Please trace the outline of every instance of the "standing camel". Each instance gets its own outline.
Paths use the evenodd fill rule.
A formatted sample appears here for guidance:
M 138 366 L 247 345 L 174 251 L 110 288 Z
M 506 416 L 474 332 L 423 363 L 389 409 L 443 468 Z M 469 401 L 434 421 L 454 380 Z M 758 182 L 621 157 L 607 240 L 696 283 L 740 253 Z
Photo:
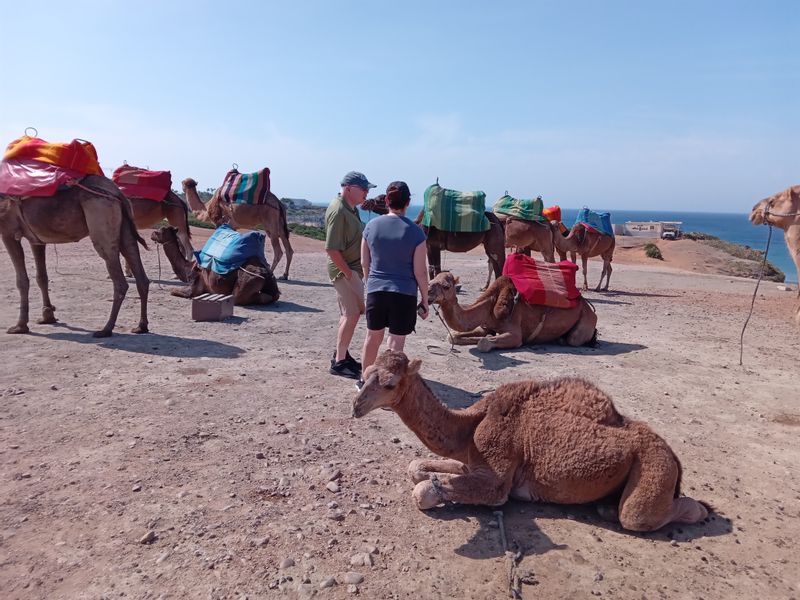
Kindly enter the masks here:
M 554 236 L 555 245 L 560 255 L 569 252 L 571 261 L 576 263 L 576 254 L 580 254 L 582 261 L 583 285 L 582 290 L 588 290 L 587 272 L 588 258 L 596 256 L 601 256 L 603 260 L 603 267 L 600 280 L 595 291 L 600 291 L 605 276 L 606 280 L 604 291 L 608 290 L 612 268 L 611 264 L 616 243 L 615 236 L 603 234 L 588 229 L 581 223 L 576 223 L 566 238 L 560 235 Z
M 429 227 L 421 225 L 424 214 L 423 209 L 415 221 L 423 230 L 427 237 L 426 243 L 430 279 L 441 272 L 441 251 L 445 250 L 453 252 L 467 252 L 482 244 L 488 259 L 489 270 L 485 287 L 489 286 L 493 273 L 496 279 L 501 276 L 505 260 L 505 236 L 502 225 L 496 215 L 486 210 L 485 214 L 489 221 L 490 227 L 487 231 L 475 232 L 460 232 L 442 231 L 435 227 Z
M 505 247 L 513 247 L 522 250 L 529 256 L 531 250 L 540 252 L 546 262 L 555 262 L 555 251 L 558 251 L 560 260 L 566 260 L 566 253 L 561 251 L 558 247 L 556 237 L 563 237 L 558 229 L 558 222 L 525 220 L 505 215 L 498 215 L 499 220 L 504 223 L 505 235 Z
M 273 250 L 273 260 L 271 266 L 273 273 L 284 252 L 280 245 L 285 249 L 286 259 L 285 271 L 279 279 L 287 280 L 294 251 L 289 240 L 289 232 L 285 208 L 282 202 L 270 191 L 269 196 L 270 202 L 263 204 L 233 204 L 227 205 L 220 201 L 219 193 L 215 193 L 206 206 L 201 201 L 196 189 L 198 183 L 190 177 L 182 181 L 182 187 L 190 206 L 199 220 L 206 221 L 218 226 L 226 222 L 236 229 L 240 227 L 254 228 L 261 224 L 269 239 Z
M 120 253 L 131 266 L 140 299 L 140 321 L 133 333 L 148 332 L 147 305 L 149 282 L 143 267 L 137 243 L 147 246 L 136 230 L 128 200 L 111 180 L 99 175 L 91 175 L 82 179 L 80 183 L 49 197 L 25 197 L 0 195 L 0 234 L 14 266 L 20 299 L 19 317 L 16 325 L 8 329 L 8 333 L 27 333 L 29 316 L 29 282 L 21 239 L 26 238 L 31 245 L 36 267 L 36 280 L 42 294 L 43 303 L 42 316 L 38 324 L 56 323 L 53 306 L 49 298 L 45 245 L 79 241 L 88 235 L 96 251 L 104 260 L 113 285 L 114 292 L 111 314 L 104 328 L 94 333 L 95 338 L 111 336 L 122 303 L 128 288 L 119 259 Z
M 170 190 L 162 201 L 155 201 L 145 198 L 129 196 L 135 225 L 139 230 L 152 228 L 165 219 L 171 226 L 175 227 L 187 260 L 191 260 L 193 253 L 188 217 L 189 207 L 179 196 Z
M 784 231 L 784 238 L 788 251 L 796 266 L 798 281 L 800 283 L 800 185 L 795 185 L 784 190 L 757 203 L 753 208 L 749 217 L 751 222 L 756 225 L 766 224 L 776 226 Z M 797 291 L 800 298 L 800 284 Z
M 420 376 L 420 360 L 409 361 L 405 354 L 388 350 L 364 371 L 364 384 L 353 403 L 353 416 L 359 418 L 380 407 L 394 411 L 429 450 L 445 459 L 411 461 L 407 471 L 415 486 L 412 494 L 418 509 L 427 510 L 448 502 L 499 507 L 511 498 L 527 501 L 563 504 L 584 504 L 612 497 L 618 498 L 618 511 L 601 511 L 601 516 L 614 516 L 626 530 L 645 532 L 656 530 L 670 523 L 696 523 L 708 517 L 708 505 L 680 494 L 682 467 L 671 447 L 644 422 L 632 420 L 618 413 L 610 397 L 590 382 L 576 378 L 564 378 L 547 381 L 523 381 L 503 385 L 462 411 L 445 408 Z

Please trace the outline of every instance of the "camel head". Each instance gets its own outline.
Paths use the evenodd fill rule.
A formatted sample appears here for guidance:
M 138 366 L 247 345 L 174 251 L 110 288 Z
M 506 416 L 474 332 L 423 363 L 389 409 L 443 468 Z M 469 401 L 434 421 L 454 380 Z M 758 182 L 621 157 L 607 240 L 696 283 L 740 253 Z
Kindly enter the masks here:
M 774 195 L 764 199 L 757 203 L 751 211 L 749 218 L 754 225 L 771 224 L 781 227 L 800 221 L 800 185 L 790 187 Z
M 162 227 L 152 232 L 151 236 L 151 240 L 163 245 L 174 242 L 182 249 L 180 242 L 177 236 L 177 228 L 170 226 L 162 226 Z
M 386 201 L 386 194 L 381 194 L 374 198 L 367 199 L 362 203 L 361 208 L 362 210 L 375 212 L 376 214 L 383 215 L 388 214 L 389 210 Z
M 457 295 L 459 278 L 455 276 L 449 271 L 443 271 L 430 280 L 428 294 L 429 303 L 446 304 L 451 304 L 457 302 Z
M 187 178 L 181 181 L 182 189 L 185 193 L 187 189 L 188 188 L 196 188 L 198 184 L 197 183 L 194 179 L 190 178 Z
M 418 376 L 421 361 L 417 359 L 410 361 L 404 353 L 387 350 L 378 356 L 375 363 L 367 368 L 363 373 L 364 383 L 353 403 L 352 416 L 359 418 L 378 408 L 393 408 L 399 404 L 408 388 L 409 383 L 414 376 Z

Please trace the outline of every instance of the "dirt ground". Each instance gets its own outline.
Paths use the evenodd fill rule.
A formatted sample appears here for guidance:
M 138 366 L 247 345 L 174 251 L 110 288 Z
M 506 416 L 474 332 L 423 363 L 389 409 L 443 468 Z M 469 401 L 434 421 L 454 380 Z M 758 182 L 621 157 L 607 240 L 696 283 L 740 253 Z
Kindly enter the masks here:
M 759 599 L 800 597 L 796 539 L 800 536 L 800 409 L 798 405 L 800 332 L 790 324 L 795 295 L 763 282 L 744 341 L 744 366 L 739 366 L 739 336 L 750 306 L 755 281 L 689 271 L 706 264 L 704 257 L 646 261 L 637 249 L 619 249 L 609 292 L 586 294 L 598 311 L 599 346 L 579 349 L 553 345 L 484 354 L 463 346 L 451 352 L 443 326 L 433 315 L 408 340 L 407 353 L 423 360 L 422 373 L 445 404 L 461 408 L 504 382 L 579 374 L 609 391 L 621 413 L 646 421 L 670 443 L 684 465 L 684 493 L 711 503 L 716 510 L 705 524 L 666 527 L 654 534 L 631 534 L 599 518 L 592 506 L 539 505 L 512 501 L 501 507 L 502 520 L 489 507 L 449 506 L 422 513 L 413 506 L 407 463 L 430 454 L 393 413 L 379 410 L 358 421 L 350 417 L 354 382 L 328 374 L 338 315 L 333 290 L 326 279 L 321 242 L 294 237 L 297 253 L 279 304 L 263 308 L 236 308 L 234 318 L 222 323 L 192 323 L 189 302 L 169 295 L 174 284 L 164 265 L 159 284 L 156 251 L 142 252 L 151 279 L 149 335 L 132 335 L 139 303 L 132 285 L 112 339 L 96 340 L 89 333 L 103 325 L 110 307 L 111 286 L 89 240 L 48 250 L 56 325 L 31 325 L 31 334 L 0 338 L 0 598 L 147 598 L 260 599 L 273 598 L 508 598 L 510 572 L 521 578 L 521 598 L 648 598 Z M 447 254 L 444 264 L 464 281 L 463 303 L 474 299 L 485 276 L 485 257 Z M 8 327 L 16 321 L 17 295 L 9 257 L 0 249 L 0 323 Z M 360 324 L 353 350 L 358 357 L 365 330 Z M 596 284 L 600 263 L 590 262 L 590 284 Z M 32 280 L 32 308 L 41 304 Z

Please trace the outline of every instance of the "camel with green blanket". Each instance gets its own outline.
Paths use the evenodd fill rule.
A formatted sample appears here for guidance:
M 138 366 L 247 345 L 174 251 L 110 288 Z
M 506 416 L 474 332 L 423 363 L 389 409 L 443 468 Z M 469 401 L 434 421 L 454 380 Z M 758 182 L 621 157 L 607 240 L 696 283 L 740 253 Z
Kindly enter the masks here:
M 429 276 L 432 278 L 442 272 L 441 250 L 461 253 L 469 251 L 482 244 L 488 260 L 489 270 L 485 287 L 489 286 L 493 275 L 497 278 L 501 276 L 505 258 L 505 241 L 503 227 L 495 214 L 484 210 L 485 194 L 481 192 L 458 192 L 440 187 L 437 183 L 427 188 L 425 192 L 425 207 L 414 221 L 421 226 L 426 236 L 427 256 L 429 268 Z
M 268 202 L 261 204 L 228 204 L 221 201 L 219 193 L 215 193 L 207 204 L 203 204 L 197 192 L 197 182 L 189 177 L 181 182 L 187 200 L 197 219 L 218 225 L 226 223 L 237 229 L 241 227 L 252 229 L 262 226 L 270 241 L 273 252 L 273 259 L 270 268 L 274 272 L 285 251 L 286 257 L 286 267 L 280 279 L 287 280 L 294 251 L 289 240 L 289 230 L 284 204 L 270 191 L 268 195 Z
M 472 305 L 462 309 L 458 302 L 456 286 L 459 280 L 449 272 L 442 272 L 430 281 L 428 293 L 429 303 L 439 305 L 448 326 L 456 332 L 453 336 L 454 343 L 460 345 L 477 344 L 478 351 L 487 352 L 497 348 L 517 348 L 525 344 L 547 343 L 562 340 L 569 346 L 591 345 L 596 341 L 596 329 L 597 317 L 591 305 L 582 297 L 573 308 L 560 308 L 531 304 L 517 297 L 517 290 L 509 277 L 502 276 L 495 280 L 478 298 Z
M 205 293 L 222 294 L 233 294 L 235 305 L 248 305 L 253 304 L 266 305 L 277 301 L 280 295 L 276 279 L 270 269 L 257 258 L 249 258 L 238 268 L 225 275 L 217 273 L 212 268 L 202 268 L 195 260 L 187 261 L 176 228 L 169 226 L 163 226 L 151 234 L 151 239 L 162 245 L 165 254 L 179 278 L 190 284 L 171 291 L 172 295 L 184 298 L 192 298 Z

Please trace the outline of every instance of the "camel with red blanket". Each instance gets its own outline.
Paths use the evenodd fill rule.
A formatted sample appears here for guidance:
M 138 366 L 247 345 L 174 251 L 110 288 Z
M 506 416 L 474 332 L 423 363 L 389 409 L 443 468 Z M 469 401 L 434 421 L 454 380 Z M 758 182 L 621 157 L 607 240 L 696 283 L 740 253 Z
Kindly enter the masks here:
M 40 139 L 26 136 L 10 143 L 0 167 L 0 234 L 13 264 L 20 298 L 20 306 L 17 324 L 6 331 L 13 334 L 29 332 L 29 282 L 21 239 L 26 238 L 31 246 L 36 267 L 36 280 L 42 294 L 43 304 L 41 324 L 56 323 L 55 308 L 50 301 L 46 263 L 46 245 L 79 241 L 88 235 L 96 251 L 105 262 L 114 290 L 111 313 L 104 327 L 93 335 L 97 337 L 111 336 L 122 303 L 129 287 L 120 264 L 120 253 L 131 266 L 140 298 L 140 320 L 133 333 L 148 332 L 147 305 L 149 282 L 143 267 L 137 243 L 147 246 L 136 230 L 128 200 L 116 185 L 102 174 L 94 147 L 88 142 L 76 140 L 68 144 L 51 144 Z
M 472 305 L 462 309 L 458 302 L 456 288 L 459 279 L 449 272 L 442 272 L 430 281 L 428 295 L 430 304 L 438 304 L 441 308 L 446 322 L 451 329 L 455 330 L 454 343 L 461 345 L 477 344 L 478 351 L 487 352 L 496 348 L 516 348 L 526 344 L 549 343 L 560 339 L 570 346 L 592 345 L 596 340 L 596 315 L 590 304 L 580 296 L 571 308 L 561 308 L 529 303 L 517 294 L 517 289 L 511 279 L 504 275 L 495 280 L 478 298 Z

